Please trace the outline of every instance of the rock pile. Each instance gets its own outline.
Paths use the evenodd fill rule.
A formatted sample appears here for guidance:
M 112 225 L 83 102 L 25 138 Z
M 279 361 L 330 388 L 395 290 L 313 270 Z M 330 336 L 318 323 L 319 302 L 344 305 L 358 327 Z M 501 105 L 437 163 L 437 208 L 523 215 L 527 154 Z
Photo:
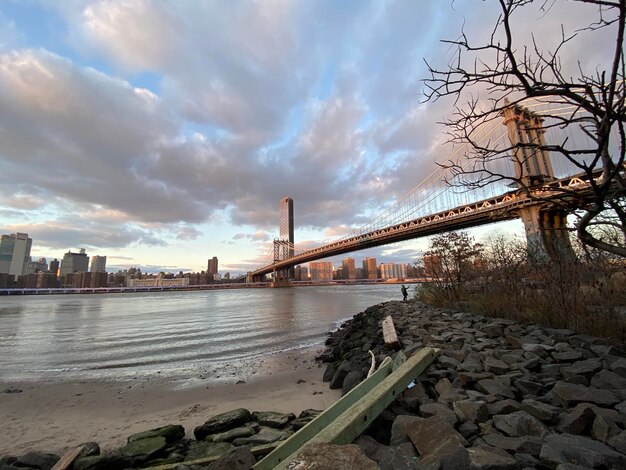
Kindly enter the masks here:
M 407 303 L 390 302 L 369 308 L 346 323 L 327 340 L 327 349 L 319 358 L 329 363 L 324 376 L 332 388 L 342 388 L 345 393 L 365 376 L 370 364 L 367 350 L 372 350 L 379 361 L 391 352 L 384 349 L 380 323 L 385 316 L 392 315 L 406 356 L 425 346 L 440 348 L 442 353 L 415 383 L 413 387 L 404 391 L 355 442 L 381 469 L 521 469 L 530 468 L 559 469 L 625 469 L 626 462 L 626 354 L 602 339 L 578 334 L 569 330 L 545 328 L 532 324 L 445 311 L 412 301 Z
M 237 409 L 211 417 L 203 424 L 194 429 L 195 439 L 185 439 L 185 429 L 179 425 L 168 425 L 129 436 L 124 447 L 102 454 L 97 443 L 86 443 L 72 467 L 73 470 L 110 470 L 151 467 L 159 465 L 180 463 L 176 468 L 182 470 L 199 468 L 241 470 L 246 470 L 256 463 L 259 454 L 253 455 L 251 448 L 285 439 L 317 416 L 321 412 L 317 410 L 305 410 L 298 416 L 274 412 L 251 412 L 245 409 Z M 58 455 L 38 452 L 30 452 L 19 457 L 5 456 L 0 459 L 0 470 L 31 469 L 50 470 L 60 458 Z M 218 460 L 202 466 L 191 464 L 192 461 L 221 456 Z

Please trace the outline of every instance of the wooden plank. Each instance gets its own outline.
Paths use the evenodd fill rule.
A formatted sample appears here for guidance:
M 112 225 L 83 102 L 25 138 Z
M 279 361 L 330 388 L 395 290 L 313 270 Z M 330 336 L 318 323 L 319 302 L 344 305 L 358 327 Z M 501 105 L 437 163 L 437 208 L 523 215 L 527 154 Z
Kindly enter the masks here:
M 71 466 L 78 456 L 85 445 L 81 445 L 77 447 L 66 452 L 57 463 L 53 466 L 51 470 L 67 470 Z
M 357 401 L 330 422 L 316 423 L 307 435 L 308 440 L 299 439 L 295 442 L 290 443 L 289 439 L 282 445 L 255 466 L 254 470 L 285 469 L 303 447 L 311 442 L 328 442 L 340 444 L 350 443 L 395 399 L 396 395 L 404 390 L 409 383 L 422 373 L 440 352 L 440 349 L 424 348 L 404 362 L 404 354 L 398 353 L 395 371 L 382 379 Z M 280 455 L 279 459 L 273 458 Z M 321 424 L 325 425 L 320 429 Z M 308 426 L 315 423 L 311 422 Z
M 335 420 L 341 416 L 344 412 L 361 399 L 392 372 L 392 363 L 391 358 L 387 357 L 373 374 L 360 383 L 317 417 L 286 440 L 283 444 L 260 461 L 253 468 L 256 470 L 272 470 L 289 456 L 298 451 L 309 442 L 323 429 Z
M 400 348 L 400 345 L 392 318 L 389 314 L 382 322 L 383 335 L 385 346 L 391 349 L 396 349 Z

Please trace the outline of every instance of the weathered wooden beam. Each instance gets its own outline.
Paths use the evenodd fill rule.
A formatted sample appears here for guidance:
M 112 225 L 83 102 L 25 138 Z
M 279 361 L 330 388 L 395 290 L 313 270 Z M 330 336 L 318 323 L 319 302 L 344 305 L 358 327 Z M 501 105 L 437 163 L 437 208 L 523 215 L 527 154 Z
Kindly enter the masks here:
M 66 470 L 71 467 L 71 466 L 78 456 L 84 447 L 84 444 L 77 447 L 72 449 L 71 449 L 64 454 L 59 461 L 58 460 L 51 470 Z
M 382 322 L 383 336 L 385 346 L 391 349 L 396 349 L 400 348 L 400 345 L 392 318 L 389 314 Z
M 322 414 L 287 440 L 283 444 L 254 466 L 254 470 L 285 469 L 303 447 L 311 442 L 327 442 L 339 444 L 351 443 L 408 385 L 413 380 L 423 372 L 439 353 L 440 349 L 424 348 L 404 362 L 404 355 L 400 352 L 396 357 L 397 361 L 392 373 L 387 372 L 380 374 L 368 384 L 369 381 L 379 373 L 380 369 L 353 390 L 367 383 L 366 393 L 355 394 L 353 398 L 359 396 L 356 400 L 350 398 L 351 391 L 340 399 L 335 405 L 341 405 L 338 409 L 345 408 L 340 414 L 330 413 L 326 416 Z
M 391 358 L 387 357 L 373 374 L 356 386 L 340 399 L 314 419 L 287 439 L 283 444 L 260 461 L 253 468 L 256 470 L 270 470 L 274 468 L 292 454 L 298 451 L 306 444 L 314 438 L 319 432 L 338 418 L 351 406 L 360 400 L 391 373 L 393 369 L 393 364 Z

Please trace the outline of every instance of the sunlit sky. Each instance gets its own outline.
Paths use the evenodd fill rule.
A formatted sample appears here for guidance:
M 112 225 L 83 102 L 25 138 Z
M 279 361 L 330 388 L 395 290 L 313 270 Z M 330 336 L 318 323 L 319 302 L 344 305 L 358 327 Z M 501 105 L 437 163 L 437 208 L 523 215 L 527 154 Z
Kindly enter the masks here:
M 33 240 L 32 257 L 61 258 L 64 252 L 85 247 L 89 255 L 107 255 L 109 268 L 137 266 L 150 270 L 202 270 L 211 256 L 220 258 L 220 271 L 243 272 L 259 267 L 278 234 L 278 202 L 283 195 L 294 198 L 296 244 L 303 248 L 323 244 L 363 224 L 412 188 L 446 156 L 441 121 L 452 112 L 452 100 L 423 103 L 423 79 L 427 77 L 426 61 L 443 67 L 454 54 L 440 39 L 457 37 L 464 23 L 467 34 L 488 35 L 496 13 L 496 2 L 411 0 L 401 1 L 312 1 L 1 0 L 0 11 L 0 232 L 27 232 Z M 358 262 L 367 255 L 382 261 L 413 262 L 428 243 L 423 239 L 352 254 Z M 563 17 L 562 11 L 550 12 L 552 19 L 536 9 L 524 13 L 523 30 Z M 499 224 L 495 229 L 523 236 L 521 222 Z M 567 13 L 584 19 L 585 12 L 568 7 Z M 476 231 L 479 238 L 495 228 Z

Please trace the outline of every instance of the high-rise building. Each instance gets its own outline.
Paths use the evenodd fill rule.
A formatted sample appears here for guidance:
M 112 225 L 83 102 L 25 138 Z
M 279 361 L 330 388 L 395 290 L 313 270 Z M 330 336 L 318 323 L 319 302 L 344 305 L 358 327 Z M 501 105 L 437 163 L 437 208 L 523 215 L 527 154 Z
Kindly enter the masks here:
M 60 276 L 62 277 L 68 274 L 71 274 L 77 272 L 87 272 L 89 265 L 89 259 L 84 249 L 80 249 L 80 253 L 74 253 L 70 251 L 64 254 L 60 267 Z
M 406 264 L 386 263 L 381 263 L 380 267 L 381 279 L 398 279 L 407 277 Z
M 309 280 L 308 273 L 308 268 L 305 266 L 301 266 L 299 265 L 295 267 L 294 272 L 294 279 L 297 281 L 307 281 Z
M 49 265 L 49 271 L 56 276 L 58 275 L 60 264 L 59 260 L 57 260 L 56 258 L 52 260 Z
M 367 279 L 378 279 L 378 271 L 376 262 L 376 258 L 371 257 L 367 257 L 363 260 L 362 265 L 364 273 L 364 277 Z
M 341 278 L 348 280 L 352 280 L 356 279 L 355 262 L 354 258 L 348 257 L 342 261 L 343 277 Z
M 30 260 L 30 252 L 32 244 L 32 239 L 25 233 L 17 233 L 9 235 L 2 235 L 0 238 L 0 273 L 7 273 L 16 276 L 27 274 L 28 264 Z
M 90 269 L 88 270 L 91 272 L 106 272 L 106 263 L 107 257 L 105 256 L 100 256 L 96 255 L 91 257 Z
M 47 262 L 45 258 L 41 258 L 36 261 L 29 260 L 27 264 L 27 272 L 26 274 L 38 273 L 39 272 L 44 272 L 48 270 L 48 266 Z
M 213 258 L 208 260 L 208 262 L 207 273 L 211 275 L 210 277 L 218 273 L 218 258 L 214 256 Z
M 310 262 L 309 265 L 310 277 L 311 281 L 331 281 L 333 278 L 333 267 L 332 262 L 321 262 Z

